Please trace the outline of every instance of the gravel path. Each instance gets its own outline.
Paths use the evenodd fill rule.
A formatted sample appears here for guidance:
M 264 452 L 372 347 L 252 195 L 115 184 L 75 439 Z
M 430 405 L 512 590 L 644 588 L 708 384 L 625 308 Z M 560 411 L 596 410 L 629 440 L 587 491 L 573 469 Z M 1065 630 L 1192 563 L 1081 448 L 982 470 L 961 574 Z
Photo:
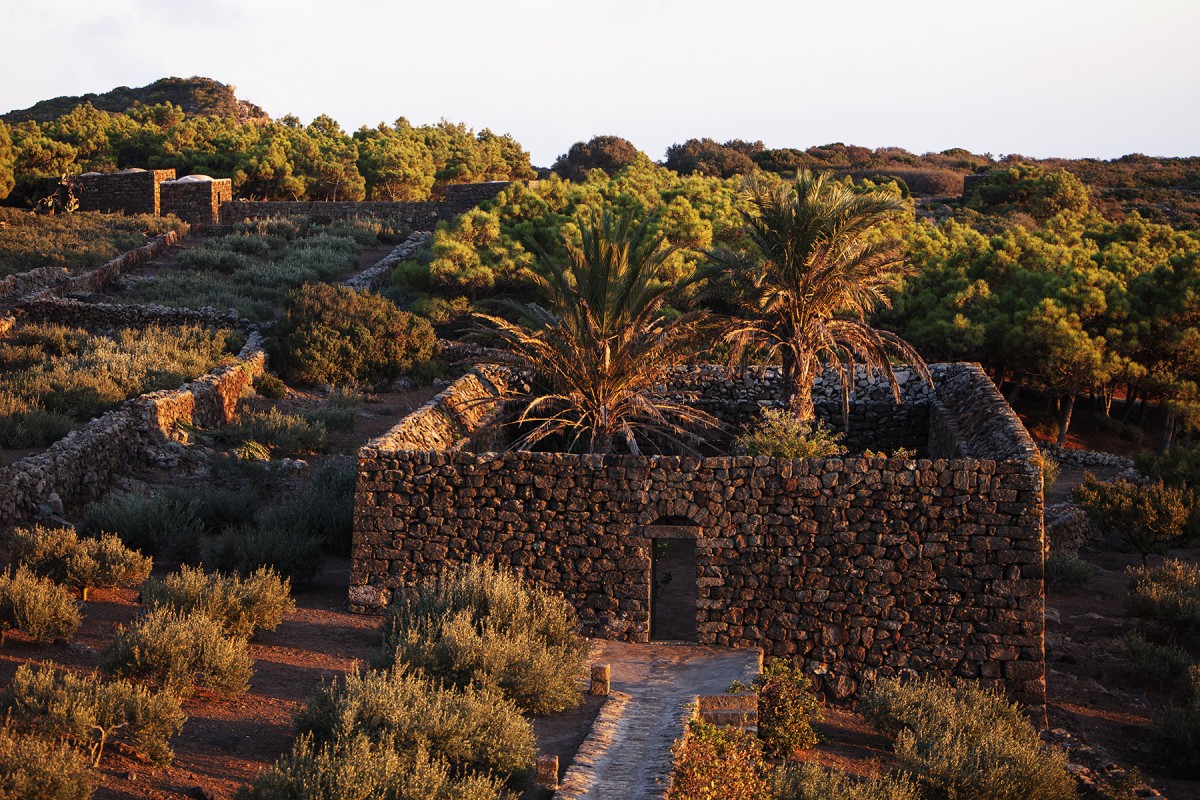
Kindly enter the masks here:
M 688 703 L 697 695 L 723 693 L 734 680 L 749 682 L 759 671 L 762 653 L 757 649 L 735 649 L 672 643 L 635 644 L 595 640 L 590 655 L 591 663 L 610 663 L 613 696 L 601 711 L 592 734 L 581 748 L 555 800 L 654 800 L 663 796 L 671 766 L 671 745 L 681 734 Z

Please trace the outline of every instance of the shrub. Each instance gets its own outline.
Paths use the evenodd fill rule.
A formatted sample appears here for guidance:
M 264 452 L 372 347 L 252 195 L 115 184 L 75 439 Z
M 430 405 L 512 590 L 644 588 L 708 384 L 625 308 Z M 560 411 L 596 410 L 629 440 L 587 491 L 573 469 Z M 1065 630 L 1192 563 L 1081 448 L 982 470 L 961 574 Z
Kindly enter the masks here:
M 96 775 L 89 769 L 81 754 L 62 743 L 52 743 L 38 736 L 22 734 L 5 725 L 0 731 L 0 797 L 15 800 L 87 800 L 92 797 L 97 780 Z
M 206 246 L 210 248 L 219 248 L 246 255 L 264 258 L 270 254 L 275 241 L 274 237 L 241 234 L 223 237 L 211 240 Z
M 819 740 L 811 722 L 821 719 L 820 707 L 809 678 L 799 667 L 784 659 L 776 659 L 767 663 L 761 675 L 756 678 L 759 697 L 759 736 L 763 739 L 768 753 L 781 758 L 790 758 L 796 750 L 812 748 Z
M 201 614 L 182 614 L 168 608 L 158 608 L 147 613 L 129 626 L 118 626 L 112 643 L 101 653 L 101 667 L 108 674 L 144 681 L 168 691 L 181 695 L 190 693 L 198 682 L 215 691 L 231 695 L 243 694 L 247 689 L 252 670 L 245 639 L 224 636 L 220 624 Z
M 1156 643 L 1147 640 L 1136 631 L 1125 636 L 1123 641 L 1131 661 L 1145 676 L 1162 688 L 1166 688 L 1187 685 L 1192 665 L 1191 659 L 1187 653 L 1178 647 Z
M 199 502 L 193 501 L 186 502 L 162 496 L 152 498 L 142 494 L 132 494 L 125 497 L 94 504 L 87 509 L 78 526 L 79 533 L 84 536 L 96 537 L 106 532 L 115 534 L 129 547 L 154 555 L 160 555 L 181 560 L 192 560 L 199 554 L 203 543 L 204 525 L 199 516 Z
M 219 570 L 247 575 L 263 567 L 268 567 L 289 579 L 294 584 L 303 584 L 312 580 L 321 571 L 321 540 L 306 531 L 283 528 L 265 524 L 261 529 L 247 526 L 228 529 L 209 543 L 205 560 Z
M 234 442 L 252 441 L 265 445 L 275 452 L 287 455 L 309 454 L 323 452 L 327 449 L 325 427 L 320 423 L 313 423 L 301 416 L 283 413 L 274 408 L 264 412 L 257 411 L 242 413 L 236 422 L 218 431 L 216 435 L 219 441 Z
M 108 533 L 97 538 L 79 538 L 74 530 L 69 528 L 50 528 L 36 525 L 30 528 L 17 528 L 10 539 L 10 550 L 14 562 L 23 564 L 35 573 L 80 591 L 82 598 L 86 600 L 88 589 L 138 585 L 147 579 L 153 566 L 153 560 L 124 546 L 119 538 Z
M 1096 567 L 1075 553 L 1068 553 L 1053 551 L 1045 559 L 1045 578 L 1048 588 L 1065 592 L 1078 592 L 1091 583 L 1097 572 Z
M 0 645 L 9 629 L 21 630 L 39 642 L 52 642 L 58 639 L 69 638 L 75 633 L 81 621 L 79 606 L 68 590 L 43 577 L 38 576 L 23 566 L 18 566 L 15 571 L 6 570 L 0 574 Z
M 905 775 L 856 779 L 838 770 L 830 770 L 812 762 L 788 763 L 775 774 L 775 800 L 923 800 L 917 788 Z
M 310 537 L 318 537 L 329 550 L 349 554 L 353 525 L 354 497 L 357 481 L 357 463 L 354 458 L 338 456 L 324 460 L 315 470 L 311 480 L 292 494 L 266 516 L 263 527 L 294 531 L 301 531 Z
M 1029 721 L 1001 695 L 972 686 L 954 688 L 932 681 L 904 683 L 894 678 L 879 681 L 861 700 L 860 709 L 880 730 L 895 737 L 895 754 L 902 768 L 910 774 L 930 797 L 985 797 L 994 800 L 1075 800 L 1074 779 L 1066 771 L 1066 755 L 1043 746 Z
M 0 448 L 22 449 L 49 445 L 62 438 L 75 427 L 74 421 L 69 417 L 61 413 L 44 411 L 37 402 L 27 400 L 6 392 L 0 391 Z
M 761 743 L 750 733 L 732 727 L 719 727 L 693 720 L 689 725 L 687 735 L 673 746 L 674 763 L 666 800 L 759 800 L 770 796 L 770 784 L 768 766 L 763 756 Z
M 251 439 L 242 442 L 235 447 L 233 451 L 235 461 L 246 462 L 270 462 L 271 458 L 271 451 L 267 446 Z
M 286 396 L 287 392 L 287 387 L 285 382 L 279 378 L 268 373 L 264 373 L 258 380 L 256 386 L 258 393 L 264 397 L 271 399 L 280 399 Z
M 389 382 L 432 356 L 435 342 L 433 330 L 426 320 L 401 311 L 388 299 L 342 287 L 314 284 L 304 286 L 290 296 L 283 318 L 274 331 L 271 343 L 271 357 L 286 378 L 308 385 L 381 384 Z
M 1200 775 L 1200 666 L 1193 666 L 1190 671 L 1190 697 L 1185 703 L 1169 705 L 1154 722 L 1153 737 L 1155 751 L 1160 761 L 1173 770 L 1194 777 Z
M 49 666 L 36 670 L 27 665 L 20 665 L 11 684 L 5 691 L 2 701 L 11 721 L 25 728 L 84 747 L 89 751 L 93 766 L 98 766 L 107 742 L 119 738 L 151 762 L 159 765 L 169 763 L 173 756 L 169 743 L 171 736 L 180 733 L 186 718 L 177 695 L 166 692 L 153 692 L 124 680 L 103 680 L 95 676 L 60 673 Z
M 241 524 L 254 517 L 260 502 L 256 492 L 246 489 L 236 490 L 204 484 L 181 486 L 169 488 L 160 495 L 161 501 L 179 507 L 192 507 L 197 518 L 205 531 L 211 534 L 218 533 L 230 526 Z
M 1200 486 L 1200 445 L 1194 446 L 1175 446 L 1162 453 L 1151 451 L 1141 451 L 1134 456 L 1137 469 L 1143 474 L 1153 479 L 1161 480 L 1170 485 L 1177 486 L 1184 485 L 1194 487 Z
M 338 742 L 316 745 L 309 737 L 301 737 L 290 752 L 258 776 L 253 785 L 239 791 L 237 797 L 241 800 L 511 800 L 513 796 L 495 779 L 478 775 L 452 777 L 448 764 L 434 759 L 422 748 L 401 754 L 388 739 L 373 742 L 370 737 L 361 734 Z
M 1136 616 L 1156 621 L 1176 632 L 1190 635 L 1200 630 L 1200 567 L 1180 560 L 1166 560 L 1161 565 L 1151 568 L 1145 566 L 1131 570 L 1132 579 L 1127 601 L 1130 612 Z
M 284 615 L 296 608 L 290 594 L 290 583 L 268 568 L 261 567 L 245 579 L 219 573 L 206 573 L 202 569 L 183 566 L 178 573 L 169 574 L 164 581 L 149 581 L 143 590 L 143 600 L 150 609 L 165 607 L 186 615 L 203 614 L 221 625 L 226 635 L 249 639 L 260 629 L 275 630 Z
M 577 682 L 587 653 L 587 645 L 577 633 L 573 609 L 562 599 L 529 587 L 512 575 L 478 563 L 459 569 L 436 583 L 424 586 L 415 599 L 398 601 L 385 623 L 380 665 L 404 664 L 457 685 L 496 686 L 522 709 L 539 715 L 578 705 L 581 696 Z
M 785 409 L 768 409 L 763 410 L 761 419 L 751 424 L 734 442 L 734 452 L 743 455 L 765 455 L 777 458 L 821 458 L 843 454 L 847 450 L 841 443 L 843 434 L 832 431 L 824 421 L 812 423 L 802 421 Z
M 1083 482 L 1075 491 L 1076 499 L 1085 510 L 1093 524 L 1105 535 L 1118 535 L 1135 552 L 1141 555 L 1144 564 L 1149 554 L 1162 551 L 1167 545 L 1181 536 L 1189 517 L 1189 495 L 1184 490 L 1168 486 L 1161 481 L 1144 485 L 1131 483 L 1122 479 L 1106 482 L 1099 481 L 1094 475 L 1087 473 Z
M 1040 463 L 1043 480 L 1043 490 L 1047 493 L 1059 479 L 1061 472 L 1061 466 L 1059 462 L 1044 453 L 1040 453 Z
M 297 238 L 307 230 L 308 221 L 300 218 L 284 217 L 273 217 L 262 219 L 247 219 L 234 224 L 234 231 L 239 234 L 246 235 L 273 237 L 287 241 Z
M 303 412 L 303 416 L 311 425 L 320 426 L 328 430 L 347 432 L 353 431 L 357 414 L 353 408 L 331 406 L 310 410 Z
M 297 733 L 311 735 L 317 745 L 362 734 L 376 740 L 385 736 L 403 752 L 423 747 L 434 757 L 445 760 L 458 771 L 467 768 L 509 776 L 526 771 L 532 764 L 536 748 L 532 726 L 512 703 L 494 689 L 443 687 L 433 679 L 406 671 L 401 665 L 391 670 L 347 675 L 341 683 L 325 686 L 310 698 L 306 708 L 297 716 Z
M 228 275 L 250 267 L 256 263 L 253 259 L 239 252 L 221 247 L 208 246 L 202 248 L 182 251 L 177 260 L 178 265 L 183 269 L 194 270 L 213 271 Z

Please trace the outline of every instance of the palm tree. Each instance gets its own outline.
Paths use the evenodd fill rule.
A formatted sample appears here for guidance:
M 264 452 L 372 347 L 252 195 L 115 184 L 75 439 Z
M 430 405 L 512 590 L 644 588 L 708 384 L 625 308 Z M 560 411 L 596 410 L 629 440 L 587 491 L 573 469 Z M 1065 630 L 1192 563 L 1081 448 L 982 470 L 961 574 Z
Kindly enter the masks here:
M 668 443 L 688 449 L 687 442 L 696 442 L 695 429 L 717 424 L 711 415 L 664 396 L 660 391 L 674 368 L 685 363 L 697 349 L 703 315 L 693 313 L 671 318 L 663 314 L 663 306 L 683 285 L 668 285 L 657 278 L 658 270 L 676 248 L 665 246 L 663 236 L 652 234 L 649 220 L 636 226 L 628 215 L 616 216 L 607 211 L 579 221 L 581 244 L 563 241 L 564 261 L 543 254 L 544 274 L 527 273 L 544 299 L 544 304 L 503 301 L 510 318 L 476 313 L 476 338 L 491 337 L 500 351 L 483 360 L 512 367 L 531 376 L 531 390 L 501 395 L 498 401 L 516 401 L 520 410 L 513 421 L 523 432 L 516 445 L 529 448 L 548 437 L 561 435 L 568 450 L 582 449 L 591 454 L 610 454 L 621 442 L 630 453 L 640 454 L 645 443 Z
M 896 194 L 882 191 L 859 193 L 821 173 L 800 172 L 793 186 L 769 187 L 753 179 L 746 181 L 753 211 L 746 213 L 747 232 L 759 252 L 756 258 L 723 251 L 713 253 L 713 292 L 724 294 L 738 312 L 723 335 L 730 347 L 730 366 L 755 353 L 771 363 L 781 362 L 789 392 L 788 405 L 800 420 L 814 420 L 813 383 L 823 363 L 834 364 L 842 371 L 842 412 L 847 415 L 856 364 L 884 372 L 899 403 L 900 389 L 888 359 L 894 356 L 913 365 L 921 377 L 930 382 L 928 370 L 916 350 L 896 334 L 872 328 L 865 320 L 876 308 L 890 305 L 885 290 L 907 270 L 898 241 L 880 239 L 875 228 L 905 208 Z

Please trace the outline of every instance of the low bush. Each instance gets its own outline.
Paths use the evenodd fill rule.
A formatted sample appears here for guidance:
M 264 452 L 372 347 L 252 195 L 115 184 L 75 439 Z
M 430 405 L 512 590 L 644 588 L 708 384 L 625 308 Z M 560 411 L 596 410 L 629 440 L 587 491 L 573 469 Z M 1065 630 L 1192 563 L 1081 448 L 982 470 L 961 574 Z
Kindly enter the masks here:
M 1153 721 L 1153 741 L 1157 758 L 1171 770 L 1192 777 L 1200 777 L 1200 666 L 1193 666 L 1190 670 L 1190 683 L 1189 696 L 1184 703 L 1170 705 Z
M 260 503 L 258 493 L 248 488 L 235 490 L 206 484 L 178 486 L 167 489 L 159 496 L 162 502 L 178 507 L 193 507 L 195 515 L 206 532 L 212 534 L 218 533 L 228 527 L 241 524 L 254 517 Z
M 715 726 L 698 721 L 691 721 L 688 727 L 687 735 L 673 746 L 674 762 L 666 800 L 760 800 L 771 797 L 771 785 L 769 767 L 763 755 L 761 743 L 754 735 L 736 728 Z
M 290 582 L 263 566 L 244 579 L 234 575 L 224 575 L 219 572 L 207 573 L 201 569 L 182 566 L 179 572 L 169 575 L 163 580 L 149 581 L 143 589 L 143 601 L 149 609 L 168 608 L 186 615 L 203 614 L 219 624 L 226 635 L 249 639 L 259 630 L 275 630 L 284 615 L 296 608 L 290 594 Z
M 357 481 L 357 462 L 352 457 L 336 456 L 325 460 L 316 468 L 310 481 L 284 499 L 282 503 L 267 514 L 262 525 L 266 528 L 302 532 L 308 536 L 319 538 L 330 551 L 349 554 L 353 527 L 354 497 Z
M 1162 453 L 1148 450 L 1141 451 L 1134 456 L 1135 463 L 1139 472 L 1155 480 L 1161 480 L 1170 485 L 1181 486 L 1200 487 L 1200 445 L 1177 445 Z
M 273 329 L 270 345 L 272 362 L 288 380 L 310 385 L 381 385 L 391 381 L 432 357 L 435 343 L 432 327 L 423 319 L 401 311 L 386 298 L 349 289 L 321 284 L 309 284 L 290 295 L 282 320 Z
M 328 430 L 343 432 L 353 431 L 357 414 L 353 408 L 337 407 L 332 406 L 303 411 L 303 416 L 312 426 L 320 426 Z
M 216 272 L 227 275 L 246 269 L 257 263 L 254 259 L 233 249 L 220 246 L 210 246 L 182 251 L 177 260 L 178 265 L 183 269 Z
M 818 736 L 811 723 L 821 719 L 820 705 L 813 691 L 811 679 L 797 666 L 785 659 L 775 659 L 768 662 L 755 681 L 759 697 L 759 736 L 763 739 L 768 754 L 781 758 L 789 758 L 798 750 L 811 748 L 818 743 Z
M 168 741 L 180 732 L 186 719 L 179 697 L 168 692 L 154 692 L 124 680 L 104 680 L 96 676 L 61 673 L 50 667 L 36 669 L 22 664 L 0 700 L 11 721 L 22 728 L 71 743 L 89 752 L 93 766 L 98 766 L 106 744 L 119 739 L 153 764 L 168 764 L 174 756 Z
M 1053 551 L 1045 558 L 1044 575 L 1048 589 L 1065 592 L 1077 592 L 1087 587 L 1094 580 L 1098 569 L 1092 564 L 1075 553 Z
M 288 288 L 269 283 L 254 284 L 245 279 L 245 273 L 237 276 L 238 280 L 208 272 L 177 272 L 157 275 L 153 280 L 137 281 L 121 294 L 119 301 L 130 303 L 152 303 L 171 307 L 194 308 L 209 307 L 223 312 L 232 309 L 241 316 L 254 321 L 264 321 L 273 318 L 278 302 Z
M 38 576 L 23 566 L 19 566 L 14 570 L 6 570 L 0 574 L 0 646 L 7 632 L 14 629 L 23 632 L 40 642 L 51 642 L 72 637 L 82 621 L 78 603 L 68 590 L 43 577 Z
M 322 562 L 321 540 L 305 530 L 283 528 L 272 524 L 259 527 L 244 526 L 229 529 L 209 542 L 205 557 L 207 563 L 219 570 L 248 575 L 263 567 L 269 568 L 290 580 L 292 584 L 302 585 L 310 581 L 319 573 Z
M 347 675 L 341 683 L 325 686 L 310 698 L 306 708 L 297 716 L 297 733 L 311 735 L 316 744 L 338 741 L 362 733 L 375 740 L 385 736 L 404 752 L 422 747 L 434 757 L 446 760 L 455 770 L 483 770 L 506 778 L 531 768 L 536 750 L 532 726 L 512 703 L 494 689 L 442 687 L 436 680 L 410 672 L 400 666 L 388 671 L 374 671 Z
M 1189 519 L 1191 497 L 1185 490 L 1167 485 L 1160 481 L 1149 484 L 1137 484 L 1121 479 L 1104 482 L 1087 472 L 1083 483 L 1075 489 L 1075 499 L 1086 511 L 1090 520 L 1103 534 L 1118 536 L 1135 552 L 1142 556 L 1144 565 L 1149 554 L 1163 551 L 1167 546 L 1180 538 Z
M 18 528 L 13 532 L 9 546 L 14 562 L 25 566 L 35 573 L 79 591 L 82 599 L 86 600 L 89 589 L 139 585 L 148 578 L 153 566 L 152 559 L 126 547 L 116 535 L 105 534 L 97 538 L 80 538 L 72 528 L 52 528 L 37 525 L 27 528 Z
M 749 424 L 746 430 L 734 440 L 733 450 L 738 455 L 765 455 L 777 458 L 822 458 L 844 454 L 847 450 L 842 444 L 843 434 L 832 431 L 824 421 L 813 423 L 802 421 L 786 409 L 768 409 L 763 410 L 760 419 Z
M 19 398 L 9 393 L 0 391 L 0 449 L 20 449 L 47 446 L 57 441 L 76 427 L 74 420 L 62 413 L 45 411 L 37 402 Z
M 171 230 L 186 233 L 188 226 L 174 217 L 160 217 L 152 215 L 125 215 L 90 213 L 39 215 L 21 209 L 0 207 L 0 278 L 10 274 L 43 267 L 67 268 L 73 270 L 96 267 L 123 253 L 146 244 L 149 239 Z
M 563 599 L 525 585 L 515 576 L 478 562 L 459 569 L 435 583 L 424 586 L 415 598 L 397 601 L 384 625 L 384 641 L 378 664 L 383 667 L 404 664 L 456 685 L 495 686 L 524 710 L 536 714 L 549 713 L 577 705 L 581 698 L 578 682 L 587 653 L 587 645 L 577 632 L 573 608 Z
M 776 772 L 774 800 L 924 800 L 915 784 L 906 776 L 900 775 L 877 778 L 854 778 L 839 770 L 826 769 L 815 762 L 788 763 Z
M 1040 465 L 1043 478 L 1043 491 L 1048 492 L 1058 480 L 1061 473 L 1061 466 L 1058 461 L 1043 453 L 1039 453 L 1040 457 Z
M 290 241 L 303 235 L 309 227 L 309 222 L 306 218 L 290 217 L 271 217 L 260 219 L 246 219 L 236 223 L 233 228 L 236 234 L 264 237 L 270 237 L 285 241 Z
M 39 736 L 19 733 L 8 724 L 0 729 L 0 796 L 6 800 L 87 800 L 91 798 L 98 780 L 80 753 L 61 742 L 51 742 Z
M 388 738 L 376 741 L 365 735 L 318 745 L 308 737 L 299 738 L 290 752 L 260 774 L 251 786 L 238 790 L 238 800 L 515 800 L 499 780 L 479 775 L 455 776 L 446 762 L 433 759 L 422 747 L 401 754 Z
M 117 535 L 127 546 L 143 552 L 184 561 L 196 560 L 203 548 L 205 527 L 199 515 L 199 503 L 193 500 L 187 502 L 162 496 L 152 497 L 139 493 L 91 505 L 85 512 L 77 527 L 82 536 L 97 537 L 106 532 Z
M 1139 617 L 1158 622 L 1173 632 L 1184 635 L 1193 635 L 1200 631 L 1200 567 L 1180 560 L 1165 560 L 1161 565 L 1154 567 L 1140 567 L 1130 571 L 1132 580 L 1127 598 L 1127 605 L 1131 613 Z
M 285 382 L 279 378 L 266 372 L 256 381 L 256 388 L 259 394 L 270 399 L 280 399 L 286 396 L 287 392 L 287 387 Z
M 234 443 L 250 440 L 267 446 L 272 452 L 282 455 L 298 455 L 324 452 L 327 448 L 325 426 L 320 423 L 313 423 L 299 415 L 287 414 L 273 408 L 265 412 L 255 411 L 242 413 L 235 422 L 216 432 L 216 438 L 220 441 Z
M 1069 800 L 1076 798 L 1074 779 L 1066 772 L 1066 754 L 1044 747 L 1029 720 L 1001 695 L 972 686 L 952 687 L 932 681 L 904 682 L 893 678 L 879 681 L 861 700 L 859 710 L 880 730 L 895 737 L 895 753 L 902 769 L 909 773 L 929 798 L 984 797 L 994 800 Z
M 1135 666 L 1150 680 L 1162 688 L 1176 688 L 1188 685 L 1192 662 L 1188 653 L 1178 647 L 1149 641 L 1136 631 L 1125 636 L 1123 640 L 1128 655 Z
M 147 613 L 129 626 L 118 626 L 112 643 L 101 653 L 101 667 L 108 674 L 145 682 L 180 695 L 190 694 L 198 683 L 223 694 L 238 695 L 246 692 L 252 671 L 245 639 L 223 635 L 221 624 L 201 614 L 182 614 L 168 608 L 158 608 Z
M 208 247 L 219 248 L 246 255 L 266 259 L 279 241 L 276 237 L 245 234 L 236 234 L 222 237 L 209 241 Z

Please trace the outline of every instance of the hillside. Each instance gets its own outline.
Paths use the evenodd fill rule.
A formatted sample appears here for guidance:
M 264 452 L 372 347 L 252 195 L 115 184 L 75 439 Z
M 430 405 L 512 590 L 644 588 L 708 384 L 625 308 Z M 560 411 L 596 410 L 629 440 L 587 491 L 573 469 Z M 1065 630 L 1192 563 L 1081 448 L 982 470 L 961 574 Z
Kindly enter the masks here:
M 243 122 L 250 120 L 270 121 L 270 117 L 259 106 L 236 98 L 234 86 L 223 84 L 210 78 L 195 76 L 190 78 L 171 77 L 160 79 L 144 87 L 133 88 L 122 86 L 100 94 L 91 93 L 78 96 L 65 96 L 41 101 L 26 109 L 14 110 L 0 116 L 5 122 L 14 123 L 27 121 L 48 122 L 68 113 L 77 106 L 88 103 L 99 110 L 118 113 L 123 112 L 136 105 L 146 106 L 169 102 L 182 108 L 186 115 L 232 116 Z

